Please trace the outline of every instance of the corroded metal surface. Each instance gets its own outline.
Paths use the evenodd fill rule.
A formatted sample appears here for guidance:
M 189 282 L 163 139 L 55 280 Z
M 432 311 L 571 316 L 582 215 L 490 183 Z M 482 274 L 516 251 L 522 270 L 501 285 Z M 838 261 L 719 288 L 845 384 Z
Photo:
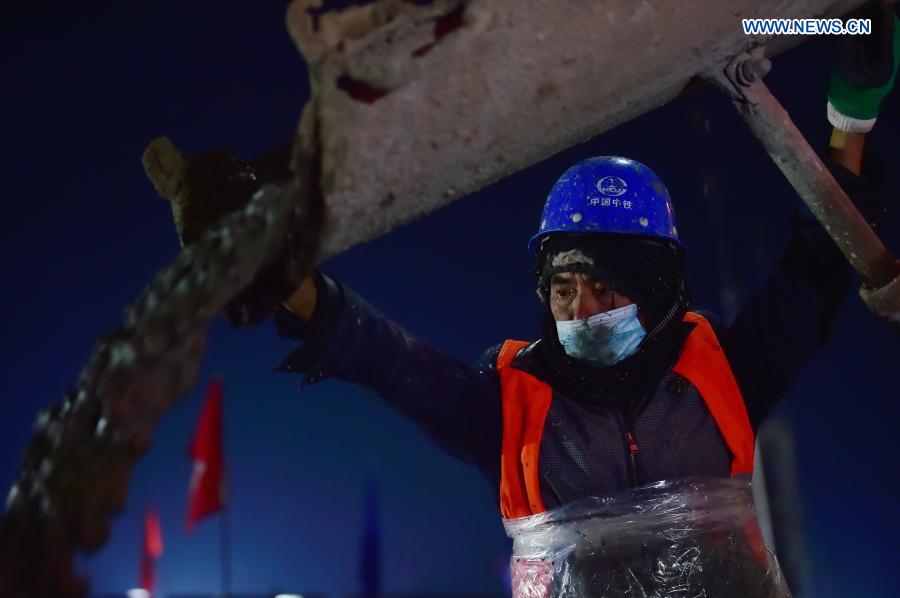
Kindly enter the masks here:
M 803 36 L 746 36 L 741 28 L 741 18 L 802 18 L 840 15 L 863 3 L 859 0 L 721 0 L 714 2 L 629 0 L 586 1 L 582 0 L 438 0 L 419 6 L 397 0 L 385 0 L 336 12 L 320 12 L 321 0 L 294 0 L 288 12 L 288 29 L 308 62 L 322 135 L 322 187 L 334 221 L 322 252 L 326 257 L 378 236 L 469 193 L 670 101 L 690 80 L 732 56 L 764 42 L 771 53 L 798 44 Z

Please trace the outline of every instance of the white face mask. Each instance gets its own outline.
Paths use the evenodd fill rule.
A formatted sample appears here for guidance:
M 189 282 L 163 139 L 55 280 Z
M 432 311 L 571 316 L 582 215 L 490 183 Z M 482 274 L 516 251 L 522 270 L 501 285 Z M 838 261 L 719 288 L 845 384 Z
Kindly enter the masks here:
M 597 367 L 606 367 L 616 364 L 634 353 L 646 335 L 646 331 L 637 317 L 637 304 L 632 304 L 627 306 L 596 314 L 585 319 L 556 322 L 558 338 L 565 351 L 569 356 Z

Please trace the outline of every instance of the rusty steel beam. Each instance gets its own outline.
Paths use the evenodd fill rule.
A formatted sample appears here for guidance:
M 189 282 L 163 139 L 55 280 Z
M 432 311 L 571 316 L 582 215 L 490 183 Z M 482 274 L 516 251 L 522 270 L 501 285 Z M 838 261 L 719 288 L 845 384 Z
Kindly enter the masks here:
M 900 324 L 900 266 L 828 170 L 793 122 L 787 112 L 761 79 L 772 66 L 759 48 L 752 54 L 746 52 L 734 58 L 725 67 L 712 70 L 708 77 L 728 94 L 750 130 L 828 233 L 863 280 L 860 294 L 873 312 L 895 324 Z
M 800 37 L 778 36 L 772 39 L 744 35 L 740 19 L 758 17 L 784 18 L 838 16 L 861 4 L 861 0 L 721 0 L 714 2 L 627 0 L 437 0 L 421 7 L 397 0 L 384 0 L 338 12 L 320 12 L 321 0 L 295 0 L 288 9 L 287 26 L 309 65 L 315 106 L 307 109 L 306 120 L 321 126 L 322 188 L 333 217 L 323 254 L 325 258 L 378 236 L 480 188 L 670 101 L 696 76 L 703 74 L 723 61 L 765 41 L 772 54 L 801 42 Z

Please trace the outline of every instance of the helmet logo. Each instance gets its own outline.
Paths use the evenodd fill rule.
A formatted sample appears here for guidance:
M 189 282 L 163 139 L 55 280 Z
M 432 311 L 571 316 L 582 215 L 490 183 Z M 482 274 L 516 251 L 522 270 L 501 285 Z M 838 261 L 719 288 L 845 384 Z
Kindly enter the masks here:
M 603 195 L 618 196 L 623 195 L 627 190 L 627 184 L 623 179 L 616 176 L 607 176 L 600 179 L 597 183 L 596 187 Z

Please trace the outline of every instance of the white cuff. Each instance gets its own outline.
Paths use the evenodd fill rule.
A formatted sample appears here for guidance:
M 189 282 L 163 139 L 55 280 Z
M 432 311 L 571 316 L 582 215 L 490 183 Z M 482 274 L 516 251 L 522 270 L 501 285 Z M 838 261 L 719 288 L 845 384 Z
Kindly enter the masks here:
M 839 130 L 850 133 L 866 133 L 872 130 L 877 118 L 867 119 L 857 119 L 841 114 L 829 101 L 827 104 L 827 116 L 828 120 L 833 127 Z

